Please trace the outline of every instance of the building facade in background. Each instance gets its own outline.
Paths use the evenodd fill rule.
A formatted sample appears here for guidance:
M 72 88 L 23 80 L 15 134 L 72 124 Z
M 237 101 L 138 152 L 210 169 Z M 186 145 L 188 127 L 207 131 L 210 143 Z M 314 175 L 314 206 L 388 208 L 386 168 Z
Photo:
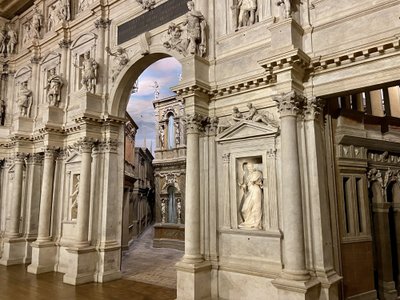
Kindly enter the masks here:
M 171 202 L 177 204 L 179 188 L 184 202 L 184 257 L 177 265 L 177 299 L 397 299 L 400 291 L 399 193 L 400 147 L 399 139 L 400 27 L 398 0 L 359 1 L 355 0 L 264 1 L 208 0 L 183 1 L 89 0 L 9 0 L 0 3 L 0 69 L 0 124 L 1 190 L 0 203 L 1 265 L 28 263 L 28 272 L 39 273 L 54 271 L 64 273 L 63 282 L 70 284 L 110 281 L 121 277 L 120 260 L 123 243 L 122 225 L 124 200 L 124 152 L 126 109 L 133 85 L 143 70 L 159 59 L 173 55 L 182 65 L 182 80 L 173 89 L 177 96 L 169 101 L 183 106 L 184 114 L 173 109 L 163 114 L 163 100 L 155 103 L 159 132 L 164 131 L 163 142 L 160 135 L 154 161 L 156 176 L 156 219 L 162 233 L 169 223 L 179 229 L 178 215 L 168 209 Z M 179 147 L 168 148 L 173 144 L 171 123 L 180 123 L 184 119 Z M 173 202 L 164 181 L 178 181 Z M 182 173 L 184 155 L 187 169 Z M 171 164 L 177 156 L 182 163 Z

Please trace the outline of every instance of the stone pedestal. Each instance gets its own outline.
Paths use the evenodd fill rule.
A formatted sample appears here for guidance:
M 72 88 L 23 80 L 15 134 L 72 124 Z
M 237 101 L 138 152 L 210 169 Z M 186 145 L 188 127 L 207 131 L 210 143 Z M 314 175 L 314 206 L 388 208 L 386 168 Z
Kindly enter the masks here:
M 278 289 L 278 300 L 312 300 L 319 299 L 320 291 L 320 283 L 317 279 L 313 279 L 306 281 L 295 281 L 286 279 L 281 277 L 273 281 L 273 285 Z
M 77 285 L 95 281 L 95 277 L 97 258 L 97 253 L 94 247 L 88 247 L 84 248 L 68 248 L 67 251 L 69 254 L 69 264 L 67 273 L 63 276 L 63 282 L 69 284 L 73 285 Z
M 105 282 L 115 280 L 121 278 L 120 266 L 121 248 L 117 243 L 114 243 L 109 245 L 101 246 L 98 253 L 99 260 L 103 262 L 101 265 L 99 265 L 97 277 L 97 282 Z
M 54 271 L 55 259 L 57 251 L 55 244 L 52 242 L 34 242 L 31 244 L 32 250 L 32 264 L 29 265 L 27 269 L 28 272 L 34 274 L 39 274 Z
M 290 18 L 278 22 L 272 25 L 269 29 L 271 33 L 271 49 L 274 54 L 282 53 L 283 52 L 293 50 L 297 48 L 300 49 L 302 48 L 302 42 L 303 30 L 301 26 L 297 22 Z
M 72 106 L 77 110 L 76 113 L 77 115 L 80 114 L 87 116 L 99 117 L 101 115 L 103 108 L 103 101 L 101 97 L 101 96 L 93 94 L 89 92 L 82 90 L 72 94 L 71 96 L 73 103 L 79 103 L 79 107 L 75 106 Z
M 177 300 L 211 299 L 211 266 L 210 262 L 205 261 L 205 262 L 193 264 L 188 264 L 183 262 L 179 262 L 176 264 L 177 272 Z
M 13 123 L 13 130 L 14 132 L 30 134 L 32 133 L 33 125 L 33 119 L 27 117 L 23 117 L 19 116 L 19 117 L 14 118 Z
M 52 106 L 48 106 L 43 112 L 43 123 L 49 126 L 59 127 L 64 117 L 64 112 L 61 108 Z
M 0 260 L 0 264 L 5 266 L 19 264 L 25 263 L 24 262 L 26 247 L 26 240 L 23 238 L 5 238 L 4 241 L 4 245 L 3 252 L 2 256 Z

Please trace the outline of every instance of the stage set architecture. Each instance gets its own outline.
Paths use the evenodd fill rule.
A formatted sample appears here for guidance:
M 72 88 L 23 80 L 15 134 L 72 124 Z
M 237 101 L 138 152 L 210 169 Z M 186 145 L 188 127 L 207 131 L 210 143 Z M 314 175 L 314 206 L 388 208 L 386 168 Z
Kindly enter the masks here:
M 177 265 L 177 299 L 397 299 L 400 292 L 400 91 L 400 2 L 396 0 L 357 1 L 345 0 L 155 0 L 151 1 L 121 0 L 12 0 L 0 2 L 1 103 L 0 154 L 2 161 L 0 178 L 1 194 L 0 201 L 1 265 L 28 264 L 28 272 L 37 274 L 52 271 L 63 273 L 63 282 L 74 285 L 90 282 L 104 282 L 120 278 L 124 192 L 124 137 L 125 114 L 132 87 L 140 74 L 151 64 L 162 58 L 173 56 L 182 64 L 182 80 L 173 89 L 183 110 L 179 112 L 180 135 L 185 147 L 175 147 L 185 159 L 172 180 L 185 176 L 185 186 L 174 187 L 184 196 L 184 257 Z M 156 204 L 158 223 L 169 217 L 166 210 L 168 191 Z M 169 156 L 165 137 L 155 153 L 156 176 L 170 176 L 157 171 L 157 160 Z M 159 125 L 167 126 L 169 113 L 156 119 Z

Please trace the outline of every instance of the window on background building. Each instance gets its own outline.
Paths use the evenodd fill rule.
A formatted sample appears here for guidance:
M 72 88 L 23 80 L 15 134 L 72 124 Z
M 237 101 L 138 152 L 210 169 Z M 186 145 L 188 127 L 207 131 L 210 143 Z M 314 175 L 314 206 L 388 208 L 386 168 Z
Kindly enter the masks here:
M 172 186 L 168 188 L 168 199 L 169 197 L 168 206 L 169 204 L 168 211 L 168 223 L 176 223 L 176 211 L 175 192 L 175 187 L 172 187 Z
M 174 121 L 174 117 L 171 113 L 168 118 L 168 131 L 167 135 L 168 139 L 168 149 L 172 149 L 175 148 L 175 136 L 174 129 L 175 131 Z

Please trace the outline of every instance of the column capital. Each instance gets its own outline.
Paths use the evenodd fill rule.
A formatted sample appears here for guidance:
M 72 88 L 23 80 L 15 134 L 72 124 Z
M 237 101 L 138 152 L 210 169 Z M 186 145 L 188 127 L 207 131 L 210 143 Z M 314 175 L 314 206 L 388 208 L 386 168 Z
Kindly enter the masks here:
M 41 164 L 43 161 L 43 154 L 39 153 L 33 153 L 28 156 L 28 164 Z
M 111 22 L 111 20 L 102 18 L 97 19 L 94 23 L 94 24 L 97 29 L 102 28 L 100 29 L 104 29 L 108 28 Z
M 27 154 L 25 153 L 20 152 L 16 152 L 14 158 L 14 163 L 23 163 L 25 159 L 27 156 Z
M 275 96 L 273 100 L 278 103 L 278 109 L 281 118 L 289 116 L 297 116 L 302 108 L 305 102 L 306 102 L 306 98 L 302 95 L 295 91 L 291 91 L 287 93 L 283 93 L 277 96 Z
M 58 44 L 61 49 L 65 48 L 63 49 L 68 49 L 70 47 L 71 43 L 71 41 L 67 39 L 61 39 L 58 43 Z
M 195 114 L 190 114 L 186 115 L 185 119 L 186 129 L 188 134 L 192 134 L 199 133 L 201 129 L 205 128 L 204 127 L 203 125 L 204 119 L 205 117 L 197 113 L 193 113 Z
M 57 150 L 53 148 L 45 148 L 44 151 L 44 158 L 47 159 L 54 159 L 56 155 L 56 152 Z
M 312 98 L 308 98 L 306 104 L 305 102 L 304 112 L 305 120 L 313 120 L 318 119 L 318 118 L 322 112 L 325 104 L 323 100 L 319 98 L 313 97 Z
M 94 145 L 95 140 L 85 137 L 83 138 L 81 138 L 76 144 L 81 153 L 91 153 Z
M 100 151 L 103 152 L 117 152 L 118 147 L 119 143 L 117 139 L 113 139 L 109 138 L 100 143 L 99 148 Z
M 211 136 L 216 135 L 217 133 L 217 131 L 219 120 L 217 117 L 209 117 L 207 121 L 207 133 Z

